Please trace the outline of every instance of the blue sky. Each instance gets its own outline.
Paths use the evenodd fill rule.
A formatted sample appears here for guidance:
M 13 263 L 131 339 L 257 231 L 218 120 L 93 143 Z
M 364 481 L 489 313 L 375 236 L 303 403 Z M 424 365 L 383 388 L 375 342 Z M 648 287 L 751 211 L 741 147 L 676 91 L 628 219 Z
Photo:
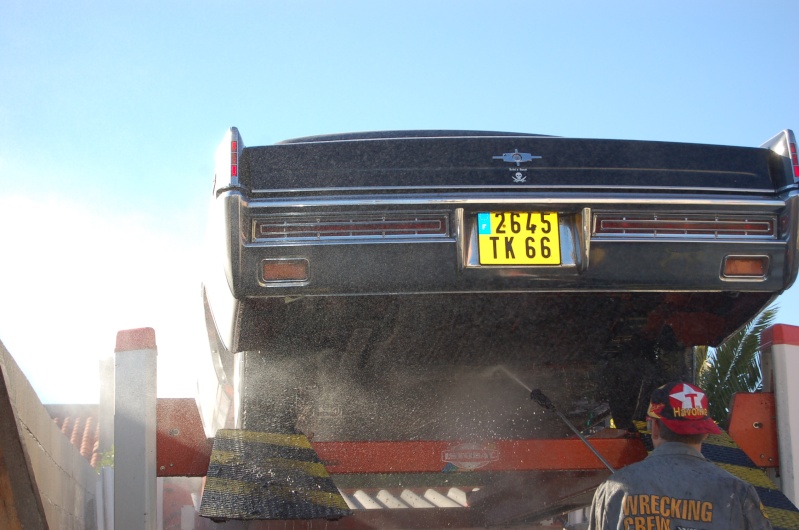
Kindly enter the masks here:
M 111 354 L 117 329 L 155 326 L 159 344 L 159 391 L 164 395 L 191 395 L 193 361 L 205 351 L 199 302 L 200 250 L 212 177 L 212 153 L 227 127 L 237 125 L 249 146 L 305 135 L 379 129 L 471 129 L 533 132 L 565 136 L 679 141 L 756 146 L 783 128 L 799 128 L 799 46 L 799 2 L 792 0 L 753 2 L 518 1 L 292 2 L 31 2 L 3 0 L 0 11 L 0 336 L 46 402 L 96 402 L 98 358 Z M 799 301 L 793 290 L 781 300 L 780 322 L 799 325 Z

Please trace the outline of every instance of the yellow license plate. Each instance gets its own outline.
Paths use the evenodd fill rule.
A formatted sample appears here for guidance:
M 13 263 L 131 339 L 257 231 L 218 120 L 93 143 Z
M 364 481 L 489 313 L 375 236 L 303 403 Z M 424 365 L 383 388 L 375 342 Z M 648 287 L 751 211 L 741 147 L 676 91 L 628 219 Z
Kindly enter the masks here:
M 560 265 L 560 245 L 558 223 L 558 214 L 554 212 L 480 212 L 477 217 L 478 225 L 478 240 L 479 260 L 481 265 Z

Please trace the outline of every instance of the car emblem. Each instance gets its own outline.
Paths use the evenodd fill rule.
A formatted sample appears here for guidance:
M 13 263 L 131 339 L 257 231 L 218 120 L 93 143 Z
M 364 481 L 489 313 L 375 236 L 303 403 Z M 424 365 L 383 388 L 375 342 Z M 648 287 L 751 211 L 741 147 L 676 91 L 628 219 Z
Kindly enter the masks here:
M 517 171 L 513 177 L 513 182 L 516 183 L 522 183 L 526 182 L 526 176 L 522 173 Z
M 523 162 L 528 162 L 534 159 L 538 159 L 542 158 L 541 156 L 533 155 L 529 153 L 520 153 L 516 148 L 514 152 L 504 153 L 500 156 L 493 156 L 492 158 L 497 160 L 501 160 L 507 162 L 516 163 L 518 168 Z

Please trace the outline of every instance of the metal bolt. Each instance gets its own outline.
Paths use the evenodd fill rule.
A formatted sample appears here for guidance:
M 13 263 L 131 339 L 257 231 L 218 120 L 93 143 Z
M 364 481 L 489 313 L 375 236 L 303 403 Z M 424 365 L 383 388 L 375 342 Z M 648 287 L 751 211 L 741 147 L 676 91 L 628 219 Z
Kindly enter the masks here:
M 755 429 L 759 429 L 763 427 L 763 424 L 760 422 L 755 422 L 754 421 L 753 426 Z

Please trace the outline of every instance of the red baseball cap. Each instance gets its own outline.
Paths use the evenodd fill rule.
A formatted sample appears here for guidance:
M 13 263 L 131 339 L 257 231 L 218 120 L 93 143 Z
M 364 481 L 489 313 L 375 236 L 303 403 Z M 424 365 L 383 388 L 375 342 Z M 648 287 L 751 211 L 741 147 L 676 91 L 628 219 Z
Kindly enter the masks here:
M 697 434 L 718 434 L 722 432 L 713 420 L 709 416 L 707 395 L 699 388 L 688 383 L 677 381 L 661 386 L 652 393 L 647 416 L 661 420 L 669 429 L 678 434 L 688 435 Z

